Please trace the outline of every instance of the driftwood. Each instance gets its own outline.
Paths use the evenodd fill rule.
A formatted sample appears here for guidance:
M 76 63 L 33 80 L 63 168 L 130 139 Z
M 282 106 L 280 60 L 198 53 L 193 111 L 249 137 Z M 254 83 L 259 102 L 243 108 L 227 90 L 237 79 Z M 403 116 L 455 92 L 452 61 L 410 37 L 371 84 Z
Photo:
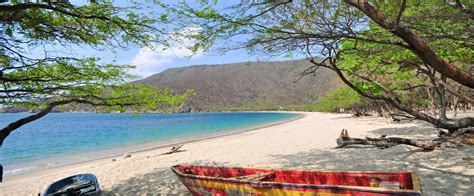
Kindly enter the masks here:
M 161 154 L 161 155 L 165 155 L 174 153 L 178 152 L 182 152 L 184 150 L 180 150 L 183 146 L 183 144 L 179 144 L 174 146 L 169 150 L 170 151 Z
M 366 137 L 365 139 L 357 138 L 351 138 L 348 133 L 349 132 L 345 129 L 342 130 L 339 138 L 335 139 L 338 146 L 335 148 L 341 148 L 352 145 L 371 145 L 382 149 L 391 147 L 396 145 L 403 144 L 417 147 L 421 148 L 426 151 L 431 151 L 438 147 L 445 142 L 452 142 L 459 141 L 459 143 L 465 143 L 470 144 L 471 140 L 474 136 L 474 128 L 468 128 L 462 129 L 452 134 L 445 134 L 439 138 L 430 141 L 404 138 L 396 137 L 386 137 L 386 135 L 382 135 L 381 137 L 377 138 Z
M 461 143 L 465 144 L 474 145 L 474 127 L 470 127 L 466 128 L 460 129 L 453 133 L 449 133 L 443 132 L 443 134 L 440 133 L 438 138 L 434 140 L 432 140 L 438 143 L 449 142 L 457 144 L 461 144 Z
M 386 135 L 382 135 L 381 137 L 377 138 L 366 137 L 365 139 L 357 138 L 350 138 L 350 137 L 347 130 L 343 129 L 341 133 L 339 138 L 337 138 L 336 143 L 338 144 L 337 148 L 340 148 L 345 147 L 349 145 L 372 145 L 376 147 L 383 148 L 381 149 L 386 148 L 401 144 L 404 144 L 413 146 L 420 147 L 427 150 L 432 150 L 436 147 L 433 143 L 425 141 L 402 138 L 396 137 L 386 137 Z

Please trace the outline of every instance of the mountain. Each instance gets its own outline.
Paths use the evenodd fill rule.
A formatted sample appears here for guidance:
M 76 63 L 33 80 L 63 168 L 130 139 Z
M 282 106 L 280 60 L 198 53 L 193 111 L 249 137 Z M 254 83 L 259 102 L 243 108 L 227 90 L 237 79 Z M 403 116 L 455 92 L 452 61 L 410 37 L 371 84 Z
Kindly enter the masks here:
M 215 65 L 200 65 L 178 68 L 173 68 L 138 81 L 136 83 L 155 85 L 161 88 L 169 88 L 173 89 L 177 92 L 182 92 L 186 89 L 194 89 L 196 95 L 190 98 L 185 105 L 186 111 L 214 111 L 237 110 L 260 110 L 289 109 L 290 106 L 301 105 L 314 102 L 319 96 L 323 95 L 329 90 L 342 86 L 342 83 L 334 72 L 324 68 L 320 68 L 317 73 L 311 76 L 306 76 L 298 80 L 301 72 L 311 66 L 306 60 L 296 60 L 294 61 L 260 62 L 250 62 Z

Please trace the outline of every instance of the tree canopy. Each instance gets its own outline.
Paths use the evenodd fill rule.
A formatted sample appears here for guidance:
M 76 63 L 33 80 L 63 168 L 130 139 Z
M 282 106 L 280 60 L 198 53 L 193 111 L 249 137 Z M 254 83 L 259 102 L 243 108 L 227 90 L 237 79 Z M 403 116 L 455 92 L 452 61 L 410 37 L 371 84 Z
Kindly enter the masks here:
M 200 46 L 206 48 L 213 47 L 223 51 L 245 48 L 252 54 L 263 55 L 304 55 L 314 66 L 308 68 L 303 74 L 310 75 L 322 67 L 332 69 L 350 87 L 364 97 L 387 105 L 416 118 L 427 121 L 439 127 L 453 131 L 462 128 L 474 126 L 474 118 L 466 118 L 449 123 L 446 118 L 438 118 L 416 108 L 427 104 L 428 97 L 426 89 L 436 93 L 440 100 L 435 102 L 441 108 L 446 108 L 445 91 L 470 102 L 469 96 L 474 86 L 474 79 L 472 66 L 473 46 L 472 38 L 473 6 L 472 1 L 388 1 L 330 0 L 318 1 L 306 0 L 284 1 L 253 1 L 249 0 L 233 4 L 222 4 L 204 1 L 198 6 L 184 3 L 177 5 L 177 11 L 169 10 L 183 23 L 198 25 L 204 30 L 195 38 L 202 41 Z M 455 92 L 447 87 L 451 85 L 460 85 L 464 94 Z M 317 61 L 321 57 L 325 58 L 321 61 Z
M 351 89 L 346 87 L 344 88 L 338 88 L 330 91 L 324 95 L 320 97 L 319 97 L 317 102 L 311 109 L 316 111 L 323 112 L 334 112 L 339 111 L 340 108 L 347 108 L 349 109 L 356 106 L 357 105 L 362 103 L 363 101 L 362 97 L 354 91 Z
M 121 110 L 144 111 L 162 108 L 178 107 L 186 98 L 191 93 L 177 94 L 168 89 L 161 90 L 154 87 L 128 83 L 137 77 L 128 74 L 128 70 L 133 68 L 133 65 L 118 65 L 111 62 L 103 62 L 95 56 L 83 57 L 76 53 L 67 53 L 68 49 L 78 48 L 98 50 L 112 50 L 117 47 L 124 48 L 135 45 L 144 46 L 157 42 L 165 42 L 168 38 L 159 16 L 140 13 L 136 10 L 145 6 L 133 2 L 129 7 L 119 7 L 110 2 L 92 2 L 82 5 L 76 5 L 66 1 L 42 1 L 34 3 L 25 1 L 14 1 L 0 4 L 0 107 L 10 107 L 19 105 L 31 107 L 39 112 L 12 123 L 0 130 L 0 146 L 11 132 L 25 124 L 40 118 L 47 114 L 56 106 L 75 103 L 87 104 L 107 110 Z

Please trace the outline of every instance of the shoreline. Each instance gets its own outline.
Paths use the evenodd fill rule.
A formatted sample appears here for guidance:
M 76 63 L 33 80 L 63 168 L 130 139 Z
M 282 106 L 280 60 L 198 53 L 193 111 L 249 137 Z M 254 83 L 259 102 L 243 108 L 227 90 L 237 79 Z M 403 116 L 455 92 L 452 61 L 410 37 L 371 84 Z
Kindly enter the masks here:
M 446 146 L 441 149 L 429 152 L 424 152 L 416 147 L 400 145 L 385 149 L 371 148 L 345 148 L 335 149 L 336 144 L 335 140 L 343 129 L 348 129 L 350 137 L 378 137 L 382 135 L 420 139 L 436 137 L 438 132 L 431 124 L 416 120 L 410 121 L 392 122 L 382 117 L 352 117 L 348 114 L 337 114 L 310 112 L 301 112 L 304 116 L 292 121 L 254 130 L 186 143 L 180 152 L 167 155 L 160 155 L 170 149 L 164 147 L 133 153 L 128 159 L 117 155 L 115 162 L 108 158 L 34 172 L 6 178 L 0 185 L 1 195 L 35 195 L 44 191 L 48 185 L 62 178 L 81 173 L 91 173 L 97 176 L 103 195 L 185 195 L 190 194 L 169 168 L 174 165 L 192 165 L 238 167 L 265 168 L 300 170 L 368 171 L 414 171 L 419 177 L 424 195 L 474 195 L 472 187 L 474 180 L 474 145 L 468 145 L 453 147 Z M 473 116 L 473 112 L 461 114 L 462 116 Z
M 68 161 L 71 158 L 82 158 L 89 154 L 85 152 L 72 155 L 62 155 L 55 157 L 32 161 L 27 163 L 21 163 L 11 164 L 14 172 L 6 170 L 4 164 L 4 179 L 8 180 L 20 178 L 24 175 L 28 175 L 46 170 L 52 170 L 70 166 L 85 164 L 92 162 L 117 158 L 121 158 L 126 153 L 133 154 L 146 152 L 160 149 L 166 149 L 179 144 L 186 144 L 224 137 L 257 130 L 271 127 L 297 120 L 305 117 L 305 114 L 300 112 L 284 111 L 264 111 L 264 112 L 287 113 L 298 114 L 298 116 L 282 120 L 255 125 L 247 127 L 224 130 L 213 133 L 203 133 L 192 135 L 161 141 L 154 141 L 120 147 L 115 147 L 103 149 L 93 152 L 94 156 L 92 158 L 74 162 Z M 47 165 L 50 161 L 59 162 L 59 165 Z M 22 172 L 15 172 L 15 170 L 24 171 Z M 244 111 L 247 112 L 256 112 L 254 111 Z

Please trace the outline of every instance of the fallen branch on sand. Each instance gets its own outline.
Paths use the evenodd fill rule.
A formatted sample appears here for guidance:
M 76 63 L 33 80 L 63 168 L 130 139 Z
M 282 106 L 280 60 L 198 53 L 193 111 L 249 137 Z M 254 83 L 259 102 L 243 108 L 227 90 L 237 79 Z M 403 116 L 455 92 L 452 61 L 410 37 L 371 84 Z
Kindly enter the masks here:
M 160 154 L 161 155 L 165 155 L 174 153 L 178 152 L 182 152 L 184 150 L 180 150 L 183 146 L 183 144 L 179 144 L 174 146 L 169 150 L 170 151 Z
M 396 145 L 403 144 L 417 147 L 421 148 L 426 151 L 431 151 L 438 147 L 445 142 L 450 142 L 459 144 L 462 143 L 471 144 L 474 137 L 474 126 L 469 128 L 461 129 L 455 133 L 449 134 L 444 134 L 438 138 L 433 140 L 421 140 L 404 138 L 396 137 L 386 137 L 386 135 L 382 135 L 381 137 L 377 138 L 366 137 L 365 139 L 357 138 L 350 138 L 347 130 L 345 129 L 342 130 L 339 138 L 335 139 L 338 146 L 335 148 L 341 148 L 352 145 L 371 145 L 382 149 L 391 147 Z

